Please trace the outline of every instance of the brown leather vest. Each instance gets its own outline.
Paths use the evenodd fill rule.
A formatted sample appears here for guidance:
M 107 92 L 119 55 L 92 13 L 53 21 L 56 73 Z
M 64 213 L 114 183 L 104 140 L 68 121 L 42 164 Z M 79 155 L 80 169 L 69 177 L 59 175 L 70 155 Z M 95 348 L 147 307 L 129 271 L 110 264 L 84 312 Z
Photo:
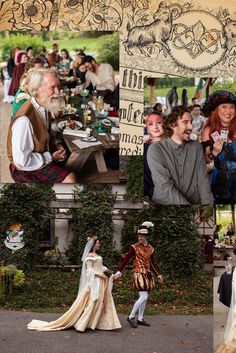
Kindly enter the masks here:
M 19 109 L 16 113 L 9 126 L 7 142 L 7 152 L 10 162 L 13 162 L 12 151 L 12 126 L 16 119 L 22 116 L 27 116 L 31 123 L 33 128 L 33 134 L 32 136 L 34 144 L 34 148 L 33 152 L 42 153 L 49 150 L 49 144 L 50 136 L 48 131 L 42 118 L 33 105 L 30 100 L 27 100 Z
M 154 248 L 149 244 L 146 246 L 143 245 L 139 243 L 136 243 L 132 245 L 134 247 L 136 255 L 135 256 L 133 264 L 134 264 L 133 272 L 143 273 L 146 274 L 151 271 L 151 265 L 150 267 L 151 261 L 151 256 L 154 251 Z

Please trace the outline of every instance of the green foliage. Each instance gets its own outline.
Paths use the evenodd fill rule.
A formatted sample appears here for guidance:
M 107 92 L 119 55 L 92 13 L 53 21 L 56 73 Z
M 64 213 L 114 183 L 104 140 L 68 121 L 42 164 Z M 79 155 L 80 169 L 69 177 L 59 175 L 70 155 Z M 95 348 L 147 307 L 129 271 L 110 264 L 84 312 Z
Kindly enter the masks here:
M 221 82 L 217 82 L 217 81 L 212 85 L 211 90 L 213 93 L 215 90 L 219 90 L 223 89 L 232 92 L 234 94 L 235 94 L 236 88 L 236 82 L 229 82 L 229 81 L 226 77 L 225 79 L 221 79 Z
M 131 199 L 133 200 L 142 199 L 144 195 L 144 186 L 143 182 L 144 178 L 144 157 L 142 156 L 130 156 L 128 160 L 125 171 L 127 179 L 125 196 L 123 197 L 126 199 Z
M 119 34 L 120 33 L 116 32 L 115 33 L 108 35 L 103 36 L 98 39 L 98 44 L 97 51 L 99 54 L 97 58 L 96 59 L 99 63 L 103 62 L 104 63 L 109 63 L 114 69 L 115 70 L 119 70 Z
M 30 185 L 22 184 L 6 184 L 0 191 L 0 245 L 1 259 L 7 263 L 10 263 L 24 267 L 31 266 L 35 264 L 39 260 L 40 256 L 39 242 L 42 238 L 49 221 L 53 216 L 53 210 L 49 208 L 49 202 L 53 199 L 54 195 L 50 185 L 34 184 Z M 6 236 L 6 232 L 11 225 L 16 223 L 21 224 L 24 231 L 24 240 L 25 244 L 24 248 L 14 252 L 5 247 L 3 241 Z
M 8 60 L 11 53 L 11 49 L 18 45 L 23 51 L 29 46 L 33 46 L 35 54 L 38 54 L 40 47 L 45 46 L 48 50 L 51 49 L 52 43 L 55 42 L 59 45 L 59 49 L 66 48 L 69 52 L 75 49 L 82 48 L 85 52 L 95 56 L 98 62 L 106 62 L 111 64 L 115 70 L 119 70 L 119 32 L 114 33 L 107 31 L 106 32 L 96 31 L 90 31 L 86 32 L 38 32 L 33 34 L 23 33 L 11 33 L 1 38 L 0 49 L 0 59 L 4 61 Z
M 167 76 L 167 77 L 160 78 L 156 79 L 155 83 L 155 87 L 159 88 L 163 87 L 167 87 L 171 88 L 175 86 L 178 87 L 185 87 L 185 86 L 189 87 L 194 85 L 194 78 L 185 77 L 179 78 L 172 78 Z
M 57 265 L 62 266 L 67 265 L 68 261 L 65 255 L 61 253 L 58 249 L 54 249 L 50 250 L 47 250 L 44 254 L 44 255 L 41 260 L 41 264 L 46 265 Z
M 153 237 L 154 246 L 157 248 L 157 260 L 164 273 L 170 274 L 172 278 L 179 277 L 197 277 L 203 269 L 203 261 L 201 253 L 201 247 L 200 236 L 198 232 L 197 225 L 193 223 L 193 217 L 197 210 L 195 207 L 183 206 L 168 206 L 164 207 L 159 207 L 156 212 L 157 217 L 154 221 L 155 227 L 155 233 Z
M 213 215 L 213 207 L 211 206 L 204 206 L 201 210 L 201 219 L 209 220 Z
M 51 269 L 49 270 L 44 269 L 36 271 L 26 272 L 26 276 L 27 280 L 21 288 L 14 288 L 14 295 L 11 296 L 7 295 L 4 301 L 0 301 L 0 305 L 5 308 L 12 309 L 23 309 L 44 312 L 65 312 L 69 306 L 73 303 L 77 295 L 78 291 L 80 273 L 77 270 L 73 272 L 65 269 Z M 184 279 L 178 279 L 174 281 L 166 275 L 162 285 L 157 284 L 155 289 L 151 292 L 146 310 L 146 314 L 183 314 L 187 315 L 192 314 L 212 314 L 212 274 L 205 273 L 191 282 Z M 131 270 L 126 270 L 123 275 L 121 280 L 114 283 L 113 291 L 113 295 L 118 312 L 129 314 L 131 307 L 139 295 L 131 286 Z
M 164 276 L 164 281 L 162 285 L 156 284 L 155 289 L 151 291 L 149 296 L 147 310 L 150 308 L 150 314 L 162 313 L 169 314 L 187 314 L 185 315 L 193 314 L 212 313 L 212 297 L 213 293 L 212 288 L 212 274 L 208 273 L 203 273 L 193 281 L 186 281 L 186 279 L 178 279 L 174 281 L 168 276 Z M 137 291 L 134 290 L 131 285 L 131 271 L 126 270 L 122 276 L 122 281 L 115 282 L 113 290 L 115 302 L 118 304 L 118 309 L 124 312 L 127 307 L 129 312 L 132 304 L 137 298 Z
M 5 301 L 0 302 L 3 307 L 13 307 L 16 309 L 31 308 L 50 311 L 51 308 L 63 308 L 71 305 L 75 298 L 78 291 L 79 281 L 79 272 L 64 272 L 61 268 L 60 270 L 54 269 L 48 270 L 45 269 L 37 271 L 27 271 L 26 274 L 27 281 L 25 281 L 23 287 L 14 289 L 15 296 L 6 296 Z
M 1 46 L 0 46 L 2 53 L 2 60 L 8 60 L 10 56 L 12 48 L 19 46 L 22 50 L 26 50 L 28 46 L 32 46 L 34 50 L 35 54 L 39 53 L 39 49 L 44 45 L 44 42 L 42 38 L 38 36 L 30 35 L 31 34 L 17 33 L 19 34 L 15 35 L 10 34 L 8 37 L 1 39 Z
M 142 224 L 144 221 L 151 220 L 152 211 L 149 209 L 145 208 L 139 211 L 133 210 L 128 211 L 126 219 L 124 225 L 122 229 L 121 242 L 123 252 L 126 253 L 128 250 L 131 244 L 137 242 L 137 235 L 136 233 L 138 225 Z
M 183 278 L 189 277 L 196 278 L 203 270 L 203 261 L 201 253 L 201 248 L 200 237 L 198 232 L 197 225 L 193 223 L 193 217 L 196 212 L 196 208 L 187 206 L 188 207 L 166 206 L 161 206 L 157 208 L 144 209 L 140 211 L 130 211 L 128 212 L 126 221 L 122 231 L 122 239 L 121 241 L 124 253 L 127 252 L 129 245 L 137 241 L 137 235 L 135 235 L 134 228 L 145 221 L 150 221 L 154 223 L 154 228 L 150 235 L 150 243 L 155 247 L 156 251 L 157 264 L 163 274 L 171 275 L 173 279 L 178 277 Z
M 85 245 L 87 241 L 87 236 L 97 235 L 101 242 L 101 247 L 100 254 L 107 260 L 107 264 L 111 264 L 113 252 L 113 224 L 112 220 L 113 202 L 113 197 L 110 185 L 103 184 L 101 185 L 93 185 L 84 187 L 83 191 L 75 190 L 75 198 L 81 202 L 82 206 L 81 208 L 75 210 L 73 216 L 73 239 L 66 253 L 71 264 L 81 264 L 81 259 Z
M 19 287 L 23 285 L 25 281 L 25 276 L 23 271 L 22 270 L 18 270 L 15 266 L 11 265 L 5 266 L 1 265 L 3 266 L 0 266 L 0 300 L 5 300 L 6 295 L 11 296 L 12 294 L 13 287 Z

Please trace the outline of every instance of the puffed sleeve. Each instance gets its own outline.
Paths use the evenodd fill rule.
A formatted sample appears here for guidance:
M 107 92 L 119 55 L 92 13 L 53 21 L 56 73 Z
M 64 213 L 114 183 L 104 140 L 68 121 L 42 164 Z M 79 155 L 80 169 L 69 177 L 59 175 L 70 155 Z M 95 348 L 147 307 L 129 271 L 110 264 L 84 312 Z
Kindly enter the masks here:
M 135 256 L 135 250 L 133 246 L 132 245 L 129 249 L 128 253 L 126 255 L 122 260 L 119 266 L 118 271 L 122 273 L 126 266 Z

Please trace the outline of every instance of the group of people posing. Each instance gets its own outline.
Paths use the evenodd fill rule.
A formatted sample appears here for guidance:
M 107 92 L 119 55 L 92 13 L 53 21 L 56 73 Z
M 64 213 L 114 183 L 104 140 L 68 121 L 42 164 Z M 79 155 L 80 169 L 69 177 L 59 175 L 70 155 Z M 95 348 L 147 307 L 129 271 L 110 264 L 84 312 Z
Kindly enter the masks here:
M 192 108 L 192 112 L 184 106 L 175 106 L 167 116 L 163 115 L 160 107 L 147 115 L 146 126 L 149 136 L 144 146 L 144 186 L 145 196 L 157 204 L 168 205 L 186 205 L 195 204 L 208 205 L 214 203 L 236 203 L 236 96 L 230 92 L 223 90 L 217 90 L 207 98 L 202 108 L 196 103 Z

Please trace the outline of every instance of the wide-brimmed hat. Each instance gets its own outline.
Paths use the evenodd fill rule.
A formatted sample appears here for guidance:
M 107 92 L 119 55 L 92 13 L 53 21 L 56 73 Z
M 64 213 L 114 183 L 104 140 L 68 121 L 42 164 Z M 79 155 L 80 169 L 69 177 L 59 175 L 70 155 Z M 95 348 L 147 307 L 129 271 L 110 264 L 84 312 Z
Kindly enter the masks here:
M 215 110 L 218 105 L 226 103 L 231 103 L 235 105 L 236 105 L 236 96 L 232 93 L 228 91 L 224 90 L 218 90 L 209 95 L 209 96 L 206 100 L 202 109 L 202 111 L 205 116 L 209 116 L 211 112 Z

